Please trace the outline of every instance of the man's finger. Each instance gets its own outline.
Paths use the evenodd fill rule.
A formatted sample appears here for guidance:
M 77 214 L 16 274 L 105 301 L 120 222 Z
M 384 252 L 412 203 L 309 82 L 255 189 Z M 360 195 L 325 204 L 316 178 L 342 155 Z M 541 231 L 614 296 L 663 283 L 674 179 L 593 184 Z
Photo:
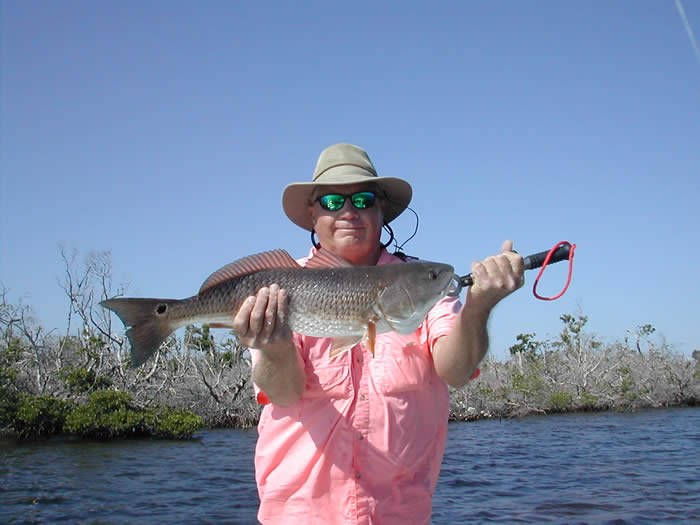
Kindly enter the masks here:
M 235 333 L 239 337 L 244 337 L 247 333 L 249 329 L 249 321 L 251 312 L 256 300 L 255 296 L 249 296 L 242 304 L 237 313 L 233 314 L 233 325 Z
M 274 330 L 277 316 L 278 302 L 278 296 L 279 286 L 273 282 L 269 289 L 269 296 L 265 313 L 265 324 L 263 328 L 263 337 L 269 339 Z
M 288 295 L 286 289 L 280 289 L 278 297 L 277 312 L 278 326 L 286 328 L 287 323 L 288 303 Z
M 269 289 L 266 287 L 262 287 L 258 292 L 254 306 L 250 316 L 250 327 L 249 331 L 256 335 L 262 331 L 265 319 L 265 313 L 268 301 L 269 293 Z

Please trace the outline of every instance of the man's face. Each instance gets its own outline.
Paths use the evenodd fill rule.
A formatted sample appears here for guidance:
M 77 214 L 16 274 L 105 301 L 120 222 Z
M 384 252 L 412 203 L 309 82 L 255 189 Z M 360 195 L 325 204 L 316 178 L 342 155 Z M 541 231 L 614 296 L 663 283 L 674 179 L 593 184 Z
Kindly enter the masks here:
M 378 196 L 372 206 L 365 209 L 357 209 L 347 197 L 341 209 L 334 211 L 325 210 L 318 201 L 319 197 L 329 194 L 338 194 L 348 197 L 353 194 L 365 191 L 375 191 L 374 187 L 363 184 L 353 185 L 325 186 L 317 189 L 313 194 L 314 200 L 309 209 L 319 241 L 323 248 L 355 264 L 361 264 L 366 257 L 378 248 L 383 222 L 383 202 Z

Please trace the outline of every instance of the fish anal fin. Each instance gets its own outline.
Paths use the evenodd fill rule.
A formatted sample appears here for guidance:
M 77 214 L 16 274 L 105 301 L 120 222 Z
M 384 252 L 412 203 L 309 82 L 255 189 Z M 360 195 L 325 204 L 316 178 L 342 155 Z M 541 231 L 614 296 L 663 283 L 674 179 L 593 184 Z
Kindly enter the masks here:
M 308 259 L 305 264 L 306 268 L 353 267 L 353 265 L 341 257 L 323 249 L 320 249 L 315 252 L 313 256 Z
M 286 250 L 277 249 L 248 256 L 233 262 L 221 268 L 209 276 L 202 285 L 199 291 L 200 294 L 213 287 L 223 282 L 239 277 L 263 270 L 275 268 L 300 268 L 299 264 L 292 258 Z
M 352 349 L 356 345 L 362 341 L 362 336 L 348 336 L 342 337 L 334 338 L 330 348 L 330 352 L 329 356 L 332 359 L 343 353 Z

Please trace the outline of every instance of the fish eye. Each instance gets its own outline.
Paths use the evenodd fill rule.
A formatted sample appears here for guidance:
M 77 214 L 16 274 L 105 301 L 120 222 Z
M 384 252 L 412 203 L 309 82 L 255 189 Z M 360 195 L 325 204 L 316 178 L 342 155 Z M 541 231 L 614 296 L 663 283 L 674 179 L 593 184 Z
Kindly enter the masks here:
M 428 273 L 428 278 L 431 280 L 435 280 L 437 277 L 437 273 L 433 270 L 429 270 Z

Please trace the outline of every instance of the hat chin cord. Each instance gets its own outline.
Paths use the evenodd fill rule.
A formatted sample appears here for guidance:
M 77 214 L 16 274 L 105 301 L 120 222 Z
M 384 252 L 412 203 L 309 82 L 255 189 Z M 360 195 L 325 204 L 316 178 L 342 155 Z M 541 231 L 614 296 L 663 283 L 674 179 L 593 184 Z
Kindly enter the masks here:
M 380 243 L 383 249 L 389 247 L 394 240 L 394 233 L 392 229 L 388 224 L 384 224 L 383 229 L 387 231 L 390 235 L 390 239 L 385 243 Z M 312 245 L 317 249 L 321 249 L 321 244 L 316 240 L 315 236 L 316 234 L 315 229 L 312 229 L 310 233 Z

